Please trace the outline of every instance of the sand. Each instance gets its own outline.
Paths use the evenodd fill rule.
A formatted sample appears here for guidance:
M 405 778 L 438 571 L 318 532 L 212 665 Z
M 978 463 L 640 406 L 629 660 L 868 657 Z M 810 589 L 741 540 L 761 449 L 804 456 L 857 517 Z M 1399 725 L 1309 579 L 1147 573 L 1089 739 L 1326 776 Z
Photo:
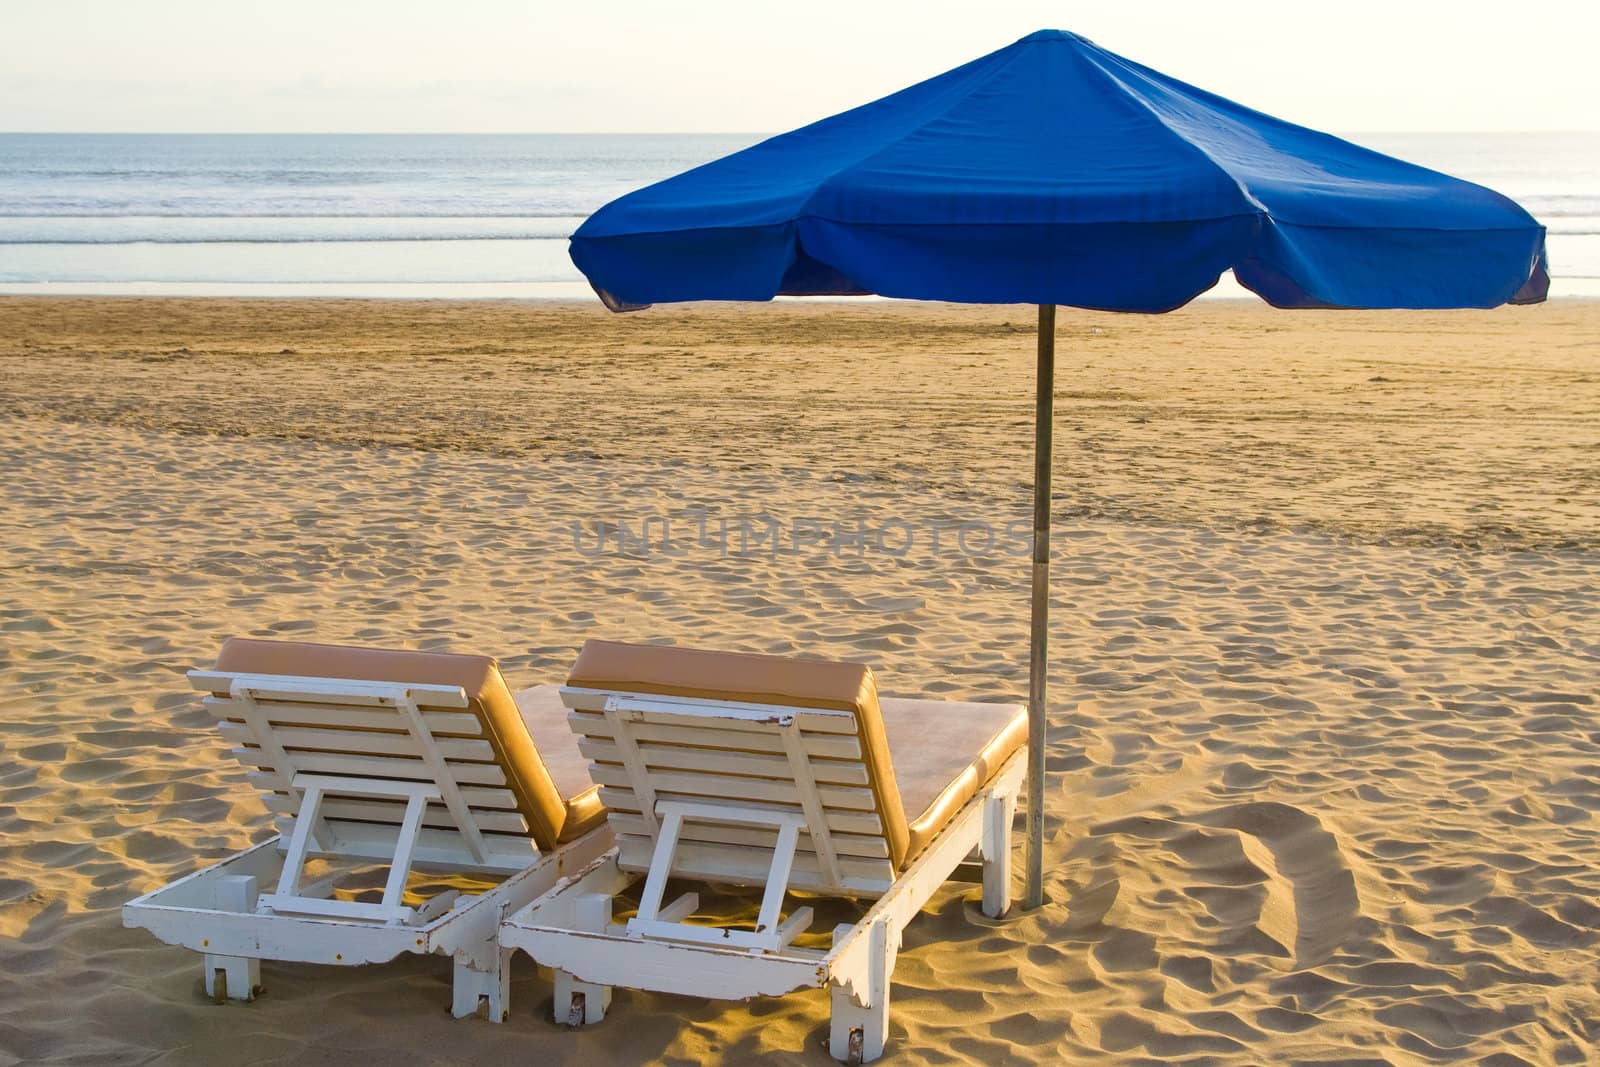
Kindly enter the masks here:
M 1031 494 L 1032 311 L 871 303 L 669 308 L 621 318 L 575 304 L 0 299 L 0 633 L 0 1060 L 61 1063 L 378 1062 L 825 1062 L 826 995 L 729 1004 L 619 991 L 608 1022 L 577 1034 L 548 1022 L 549 978 L 519 956 L 508 1024 L 448 1020 L 449 961 L 434 958 L 349 970 L 265 963 L 266 997 L 220 1008 L 200 997 L 198 959 L 119 925 L 122 902 L 269 834 L 267 818 L 182 679 L 234 633 L 495 653 L 516 685 L 560 679 L 585 637 L 644 639 L 868 661 L 888 693 L 1019 700 L 1027 689 L 1025 522 Z M 998 923 L 981 918 L 972 886 L 950 885 L 909 928 L 894 978 L 893 1062 L 1582 1063 L 1600 1058 L 1600 708 L 1600 302 L 1482 313 L 1290 313 L 1220 301 L 1157 318 L 1062 312 L 1046 908 Z

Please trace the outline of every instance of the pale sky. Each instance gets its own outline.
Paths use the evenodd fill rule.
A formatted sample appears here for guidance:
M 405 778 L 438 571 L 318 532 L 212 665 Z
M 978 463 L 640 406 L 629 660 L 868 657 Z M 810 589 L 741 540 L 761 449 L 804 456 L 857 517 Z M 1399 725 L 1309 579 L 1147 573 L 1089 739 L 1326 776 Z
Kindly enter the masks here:
M 270 0 L 0 0 L 0 131 L 678 131 L 777 132 L 855 106 L 1049 27 L 1074 30 L 1123 55 L 1282 118 L 1335 131 L 1600 129 L 1600 3 L 1595 0 L 1330 0 L 1323 4 L 1288 0 L 1099 0 L 1096 4 L 1018 0 L 787 0 L 587 0 Z

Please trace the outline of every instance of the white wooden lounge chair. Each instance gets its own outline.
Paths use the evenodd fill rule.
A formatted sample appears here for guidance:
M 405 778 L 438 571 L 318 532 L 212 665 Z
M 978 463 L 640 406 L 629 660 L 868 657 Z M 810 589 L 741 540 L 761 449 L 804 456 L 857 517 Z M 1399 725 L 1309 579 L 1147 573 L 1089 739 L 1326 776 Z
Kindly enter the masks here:
M 554 684 L 512 695 L 493 658 L 235 639 L 226 642 L 214 669 L 189 675 L 264 798 L 281 834 L 125 905 L 124 925 L 148 929 L 160 940 L 203 952 L 205 989 L 214 998 L 252 999 L 260 987 L 260 959 L 350 965 L 387 961 L 403 952 L 447 954 L 454 958 L 453 1015 L 473 1015 L 486 1000 L 488 1018 L 500 1022 L 508 1009 L 508 954 L 495 943 L 500 919 L 603 854 L 613 840 Z M 412 868 L 501 876 L 498 885 L 476 896 L 446 890 L 417 905 L 405 901 Z M 388 866 L 381 901 L 336 898 L 337 868 Z M 308 873 L 311 861 L 334 871 Z
M 881 1055 L 888 1031 L 889 982 L 903 928 L 976 849 L 982 855 L 983 911 L 997 917 L 1009 907 L 1009 833 L 1022 774 L 1028 720 L 1021 706 L 878 698 L 870 670 L 863 665 L 589 641 L 562 691 L 617 839 L 617 848 L 506 920 L 500 945 L 520 949 L 556 971 L 556 1019 L 573 1023 L 598 1021 L 605 1014 L 611 985 L 732 1000 L 825 986 L 832 990 L 831 1054 L 842 1061 L 867 1062 Z M 733 929 L 688 922 L 699 903 L 694 892 L 666 901 L 667 879 L 764 886 L 759 915 L 751 928 Z M 876 901 L 859 922 L 834 928 L 830 949 L 804 949 L 793 943 L 813 922 L 809 906 L 781 914 L 790 889 Z M 638 912 L 625 923 L 612 922 L 612 898 L 644 876 Z

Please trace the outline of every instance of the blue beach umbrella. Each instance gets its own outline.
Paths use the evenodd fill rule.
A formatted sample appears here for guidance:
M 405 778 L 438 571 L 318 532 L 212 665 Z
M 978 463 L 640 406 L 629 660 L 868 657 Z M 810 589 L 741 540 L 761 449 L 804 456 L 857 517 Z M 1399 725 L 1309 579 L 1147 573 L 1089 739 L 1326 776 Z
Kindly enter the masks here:
M 1212 287 L 1225 270 L 1274 306 L 1289 308 L 1483 308 L 1544 300 L 1549 284 L 1543 227 L 1516 203 L 1492 191 L 1262 114 L 1123 58 L 1067 31 L 1046 30 L 895 94 L 780 136 L 619 198 L 590 216 L 571 239 L 571 258 L 613 311 L 690 300 L 768 300 L 778 295 L 864 295 L 974 303 L 1039 304 L 1030 681 L 1027 907 L 1042 903 L 1042 826 L 1055 305 L 1149 314 L 1176 309 Z

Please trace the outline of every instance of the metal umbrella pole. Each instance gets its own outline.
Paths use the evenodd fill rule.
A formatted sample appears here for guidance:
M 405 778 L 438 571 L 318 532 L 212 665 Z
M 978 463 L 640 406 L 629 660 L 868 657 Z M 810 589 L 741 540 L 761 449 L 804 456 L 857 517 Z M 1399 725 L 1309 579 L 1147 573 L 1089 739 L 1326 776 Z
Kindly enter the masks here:
M 1043 904 L 1043 836 L 1046 721 L 1046 677 L 1047 673 L 1053 414 L 1054 349 L 1056 306 L 1040 304 L 1038 310 L 1032 590 L 1031 595 L 1028 784 L 1028 804 L 1026 820 L 1028 844 L 1025 907 L 1033 910 Z

